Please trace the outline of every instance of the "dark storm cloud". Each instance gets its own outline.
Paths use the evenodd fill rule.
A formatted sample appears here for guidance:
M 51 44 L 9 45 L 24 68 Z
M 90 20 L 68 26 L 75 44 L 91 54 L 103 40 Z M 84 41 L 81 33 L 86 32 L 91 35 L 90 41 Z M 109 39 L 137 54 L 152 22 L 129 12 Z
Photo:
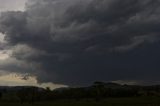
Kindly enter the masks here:
M 21 49 L 14 49 L 13 52 L 12 57 L 28 62 L 41 64 L 41 68 L 43 74 L 38 74 L 39 81 L 52 81 L 58 83 L 69 84 L 73 85 L 84 84 L 97 80 L 101 80 L 105 81 L 109 80 L 126 79 L 139 79 L 156 78 L 160 74 L 158 71 L 160 68 L 158 65 L 159 55 L 160 49 L 159 51 L 160 17 L 160 0 L 84 0 L 86 1 L 78 0 L 29 0 L 26 6 L 26 11 L 22 12 L 14 12 L 14 11 L 2 13 L 0 20 L 0 31 L 6 35 L 6 40 L 11 47 L 17 48 L 21 45 L 25 45 L 26 50 L 21 47 Z M 152 73 L 154 77 L 149 76 Z

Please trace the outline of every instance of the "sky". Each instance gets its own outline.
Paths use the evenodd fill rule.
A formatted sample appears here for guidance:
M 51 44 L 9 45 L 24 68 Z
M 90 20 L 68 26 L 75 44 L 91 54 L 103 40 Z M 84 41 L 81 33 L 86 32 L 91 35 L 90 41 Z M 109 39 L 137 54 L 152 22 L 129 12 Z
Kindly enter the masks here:
M 0 0 L 0 11 L 15 11 L 19 10 L 23 11 L 25 7 L 25 2 L 28 0 Z
M 22 72 L 24 73 L 14 71 L 13 73 L 12 70 L 6 70 L 2 68 L 1 70 L 0 71 L 0 86 L 35 86 L 44 88 L 49 87 L 51 88 L 49 89 L 55 89 L 61 87 L 68 87 L 68 86 L 60 84 L 55 84 L 50 81 L 50 82 L 39 83 L 37 80 L 36 76 L 32 75 L 31 74 L 30 76 L 28 72 Z M 10 64 L 11 60 L 13 63 L 17 61 L 16 58 L 13 62 L 11 56 L 13 49 L 4 45 L 7 45 L 7 41 L 5 39 L 5 35 L 7 34 L 1 33 L 0 34 L 0 63 L 1 67 L 4 67 L 1 65 L 5 63 L 3 62 L 8 62 L 5 64 L 8 64 L 13 65 L 14 68 L 18 66 L 14 66 L 19 64 L 21 63 L 12 64 L 12 63 Z M 26 0 L 0 0 L 0 14 L 4 12 L 11 11 L 24 11 L 25 9 L 25 3 L 28 1 Z M 17 71 L 21 71 L 19 70 L 17 69 Z
M 150 84 L 160 81 L 160 54 L 160 12 L 160 0 L 84 0 L 8 0 L 0 0 L 0 9 L 1 13 L 0 18 L 0 66 L 1 74 L 0 79 L 8 79 L 6 78 L 16 74 L 16 77 L 10 79 L 16 78 L 23 84 L 29 81 L 38 86 L 41 84 L 52 84 L 52 87 L 56 86 L 78 86 L 91 84 L 95 81 L 111 81 L 123 83 L 140 83 L 144 82 Z M 7 80 L 0 80 L 1 83 Z

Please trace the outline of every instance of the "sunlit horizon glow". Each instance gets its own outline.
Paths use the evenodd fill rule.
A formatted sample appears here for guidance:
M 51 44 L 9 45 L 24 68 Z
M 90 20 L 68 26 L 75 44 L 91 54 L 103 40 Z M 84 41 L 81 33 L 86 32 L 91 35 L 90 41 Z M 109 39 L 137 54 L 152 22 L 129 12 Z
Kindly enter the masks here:
M 64 85 L 59 84 L 55 84 L 51 82 L 43 83 L 38 83 L 36 76 L 29 76 L 26 74 L 25 74 L 12 73 L 8 74 L 0 76 L 0 86 L 34 86 L 44 88 L 48 87 L 52 90 L 60 87 L 69 87 Z M 25 78 L 26 77 L 28 78 Z

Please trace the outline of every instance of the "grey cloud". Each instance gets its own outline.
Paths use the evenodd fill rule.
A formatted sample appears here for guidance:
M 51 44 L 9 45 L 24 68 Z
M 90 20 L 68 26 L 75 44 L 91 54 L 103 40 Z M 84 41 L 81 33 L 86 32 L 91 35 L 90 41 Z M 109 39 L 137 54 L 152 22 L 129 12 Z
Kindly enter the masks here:
M 33 70 L 36 71 L 35 68 L 37 64 L 38 67 L 38 64 L 30 63 L 26 63 L 28 62 L 18 60 L 14 58 L 9 58 L 5 60 L 0 60 L 0 70 L 6 70 L 8 72 L 14 72 L 25 73 L 29 73 L 33 71 Z M 34 73 L 36 73 L 35 71 Z
M 24 10 L 25 2 L 28 0 L 0 0 L 0 13 L 1 11 L 5 11 L 18 10 Z
M 18 45 L 12 48 L 12 52 L 11 57 L 15 58 L 13 57 L 15 57 L 19 60 L 33 60 L 40 57 L 40 56 L 47 55 L 49 54 L 45 53 L 45 51 L 43 51 L 37 50 L 27 46 L 28 45 Z
M 153 53 L 149 51 L 153 49 L 155 50 L 159 42 L 160 14 L 160 0 L 96 0 L 84 0 L 86 1 L 78 0 L 29 0 L 26 6 L 26 10 L 23 12 L 16 12 L 12 11 L 3 13 L 0 19 L 0 31 L 6 35 L 6 40 L 11 47 L 14 47 L 18 45 L 27 45 L 30 49 L 24 50 L 23 46 L 19 50 L 15 49 L 12 56 L 18 60 L 42 64 L 41 65 L 42 71 L 38 75 L 39 81 L 51 81 L 61 83 L 74 85 L 77 84 L 86 84 L 89 82 L 96 80 L 117 80 L 123 78 L 133 78 L 136 76 L 139 78 L 143 78 L 141 73 L 147 71 L 144 78 L 148 78 L 150 71 L 148 71 L 158 63 L 153 59 L 154 63 L 148 68 L 144 67 L 148 62 L 140 61 L 144 64 L 140 65 L 137 61 L 141 56 L 145 51 L 149 50 L 145 56 L 149 58 Z M 127 66 L 123 64 L 129 64 Z

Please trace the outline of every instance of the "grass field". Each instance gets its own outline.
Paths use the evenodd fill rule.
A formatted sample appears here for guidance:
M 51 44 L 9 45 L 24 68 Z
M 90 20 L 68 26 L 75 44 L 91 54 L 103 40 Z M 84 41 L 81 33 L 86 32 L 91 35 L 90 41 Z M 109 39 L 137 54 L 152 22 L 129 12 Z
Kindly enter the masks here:
M 57 101 L 51 102 L 41 102 L 33 104 L 33 105 L 38 106 L 160 106 L 160 97 L 145 97 L 137 98 L 133 97 L 135 98 L 108 98 L 108 99 L 97 102 L 89 100 L 84 100 L 80 101 L 70 100 Z M 30 104 L 26 103 L 22 105 L 23 104 L 17 103 L 12 103 L 0 102 L 0 105 L 3 106 L 33 106 Z

